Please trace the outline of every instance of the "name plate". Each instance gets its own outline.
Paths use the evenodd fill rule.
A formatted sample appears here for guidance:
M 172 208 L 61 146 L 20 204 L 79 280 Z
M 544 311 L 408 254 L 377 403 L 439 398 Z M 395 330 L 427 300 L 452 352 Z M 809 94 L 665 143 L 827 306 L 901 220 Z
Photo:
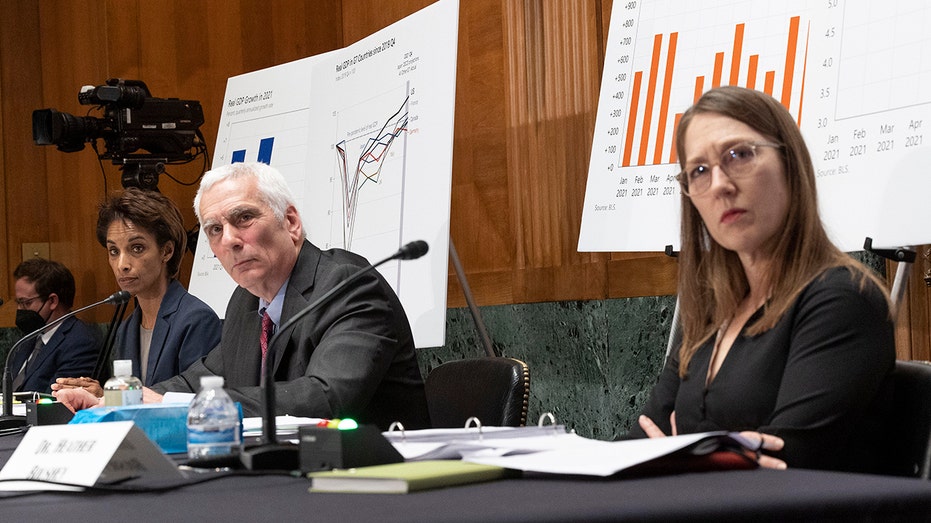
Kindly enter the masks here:
M 174 462 L 162 453 L 156 445 L 131 421 L 91 424 L 37 426 L 30 428 L 0 472 L 0 490 L 83 490 L 83 487 L 115 482 L 144 475 L 179 479 L 183 477 Z

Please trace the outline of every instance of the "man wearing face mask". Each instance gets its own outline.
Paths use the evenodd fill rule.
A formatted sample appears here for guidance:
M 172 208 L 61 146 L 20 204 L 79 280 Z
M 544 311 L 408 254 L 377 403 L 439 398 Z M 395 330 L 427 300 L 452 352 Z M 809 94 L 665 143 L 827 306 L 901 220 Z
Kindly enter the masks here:
M 15 392 L 24 391 L 51 392 L 50 385 L 56 378 L 66 376 L 86 376 L 92 373 L 95 366 L 100 340 L 93 329 L 73 316 L 38 336 L 33 343 L 28 341 L 19 348 L 11 361 L 10 370 L 14 377 L 13 388 Z M 40 258 L 33 258 L 23 262 L 14 270 L 16 303 L 16 326 L 26 335 L 65 315 L 71 311 L 75 294 L 75 284 L 72 272 L 60 263 Z

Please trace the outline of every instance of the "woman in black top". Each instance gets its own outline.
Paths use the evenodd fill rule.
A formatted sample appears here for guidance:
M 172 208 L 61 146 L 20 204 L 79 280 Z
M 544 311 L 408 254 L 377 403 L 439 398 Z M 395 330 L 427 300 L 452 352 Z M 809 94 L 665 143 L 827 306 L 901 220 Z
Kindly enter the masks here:
M 683 337 L 678 350 L 671 355 L 632 435 L 649 436 L 717 430 L 746 431 L 763 445 L 762 466 L 877 471 L 882 457 L 876 445 L 883 426 L 883 409 L 891 393 L 890 373 L 894 367 L 895 351 L 888 297 L 877 277 L 830 242 L 818 214 L 814 167 L 799 129 L 788 111 L 768 94 L 737 87 L 723 87 L 706 92 L 683 116 L 677 130 L 677 150 L 683 170 L 679 177 L 682 190 L 682 244 L 679 260 L 679 299 Z

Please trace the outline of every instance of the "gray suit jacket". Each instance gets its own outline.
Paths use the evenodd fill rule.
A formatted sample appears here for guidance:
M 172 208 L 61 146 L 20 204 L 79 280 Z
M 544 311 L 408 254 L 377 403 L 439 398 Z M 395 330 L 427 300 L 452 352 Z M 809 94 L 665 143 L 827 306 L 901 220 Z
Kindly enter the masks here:
M 327 418 L 352 418 L 361 423 L 373 423 L 385 430 L 392 421 L 401 421 L 407 429 L 429 427 L 424 388 L 415 353 L 409 322 L 395 293 L 377 271 L 372 270 L 339 293 L 329 302 L 279 334 L 274 347 L 277 414 Z M 220 345 L 180 375 L 151 387 L 157 392 L 176 391 L 192 392 L 198 389 L 201 376 L 211 374 L 224 376 L 231 398 L 241 403 L 245 416 L 260 416 L 263 409 L 263 389 L 259 386 L 261 361 L 258 298 L 238 286 L 228 304 Z M 323 251 L 305 240 L 289 280 L 282 312 L 281 324 L 367 264 L 364 258 L 339 248 Z

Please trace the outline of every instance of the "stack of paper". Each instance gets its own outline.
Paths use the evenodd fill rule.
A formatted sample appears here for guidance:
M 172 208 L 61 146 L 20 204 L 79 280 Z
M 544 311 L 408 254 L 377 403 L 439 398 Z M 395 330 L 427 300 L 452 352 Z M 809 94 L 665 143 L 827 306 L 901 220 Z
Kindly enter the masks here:
M 505 455 L 511 453 L 536 452 L 556 448 L 561 448 L 573 445 L 570 441 L 584 440 L 574 434 L 567 433 L 564 426 L 551 426 L 540 427 L 490 427 L 459 429 L 430 429 L 411 431 L 391 431 L 382 433 L 406 460 L 464 459 L 477 453 L 484 455 Z
M 454 459 L 523 471 L 558 474 L 609 476 L 633 467 L 680 454 L 686 462 L 693 456 L 704 456 L 722 449 L 732 450 L 744 458 L 740 468 L 755 466 L 755 457 L 750 449 L 755 446 L 736 433 L 710 432 L 661 438 L 618 441 L 602 441 L 583 438 L 573 433 L 566 433 L 564 427 L 547 426 L 518 428 L 500 427 L 483 427 L 481 438 L 475 429 L 432 429 L 420 431 L 390 432 L 383 433 L 407 461 L 421 460 Z

